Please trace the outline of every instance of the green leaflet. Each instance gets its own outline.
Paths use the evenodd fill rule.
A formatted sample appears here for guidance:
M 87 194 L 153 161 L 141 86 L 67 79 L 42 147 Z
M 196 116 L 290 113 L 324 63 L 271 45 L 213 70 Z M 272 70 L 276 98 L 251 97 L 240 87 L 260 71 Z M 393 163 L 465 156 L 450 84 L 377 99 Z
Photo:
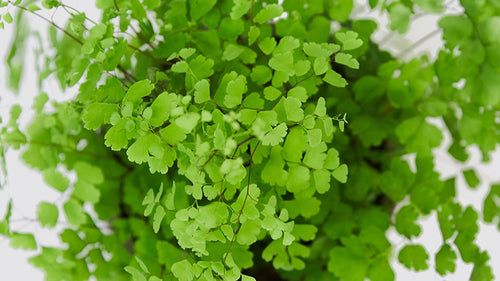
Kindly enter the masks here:
M 328 270 L 332 272 L 337 276 L 347 281 L 360 281 L 364 280 L 368 267 L 369 261 L 366 257 L 360 256 L 357 254 L 352 252 L 348 249 L 343 247 L 336 247 L 330 251 L 330 261 L 328 264 Z
M 307 149 L 307 140 L 303 130 L 299 128 L 292 128 L 289 132 L 285 140 L 283 147 L 283 159 L 294 162 L 300 162 L 303 156 L 303 152 Z
M 417 271 L 424 270 L 428 268 L 427 259 L 428 259 L 428 255 L 424 248 L 420 245 L 407 245 L 401 249 L 399 253 L 398 258 L 399 262 L 403 264 L 406 268 L 413 269 Z
M 197 113 L 191 112 L 192 113 L 187 113 L 183 115 L 182 115 L 175 120 L 175 125 L 182 129 L 186 132 L 190 132 L 196 127 L 199 122 L 201 116 Z
M 273 264 L 278 268 L 287 270 L 296 269 L 300 269 L 304 268 L 305 264 L 299 257 L 307 257 L 310 253 L 308 248 L 302 245 L 297 243 L 293 243 L 290 247 L 288 247 L 291 258 L 289 259 L 285 258 L 288 256 L 286 250 L 285 246 L 278 241 L 273 241 L 265 249 L 262 254 L 262 258 L 267 261 L 273 260 Z
M 69 186 L 69 180 L 61 173 L 57 171 L 52 168 L 47 169 L 49 170 L 44 171 L 43 176 L 46 183 L 51 186 L 57 190 L 62 192 L 66 190 Z
M 106 124 L 110 124 L 112 114 L 118 111 L 119 108 L 117 104 L 97 103 L 93 103 L 86 107 L 82 115 L 82 119 L 85 123 L 85 128 L 90 130 L 94 130 L 98 129 L 101 125 Z
M 411 13 L 410 9 L 408 7 L 401 3 L 397 3 L 395 2 L 390 5 L 388 11 L 389 9 L 389 15 L 391 22 L 390 26 L 392 30 L 396 30 L 400 33 L 402 33 L 406 32 L 409 26 L 410 15 Z
M 257 241 L 257 237 L 259 234 L 261 230 L 261 226 L 260 221 L 256 220 L 248 220 L 244 223 L 243 223 L 238 233 L 237 238 L 237 242 L 243 245 L 250 245 L 256 242 Z
M 419 236 L 421 231 L 421 227 L 415 222 L 418 218 L 419 214 L 417 209 L 412 205 L 406 205 L 397 212 L 396 217 L 396 230 L 401 234 L 405 236 L 410 239 L 414 236 Z
M 289 97 L 284 100 L 284 103 L 285 111 L 287 115 L 287 119 L 290 121 L 300 121 L 304 118 L 304 114 L 302 109 L 301 106 L 302 104 L 299 99 L 298 99 L 294 97 Z
M 285 123 L 281 123 L 266 134 L 264 136 L 262 139 L 262 144 L 265 145 L 269 145 L 273 146 L 277 144 L 282 142 L 287 132 L 287 127 Z
M 238 19 L 248 12 L 251 7 L 251 1 L 249 0 L 238 0 L 234 1 L 234 6 L 232 7 L 231 14 L 230 14 L 232 19 Z
M 275 100 L 281 96 L 282 95 L 282 91 L 279 90 L 272 86 L 267 86 L 269 87 L 264 88 L 264 96 L 267 100 L 271 100 L 271 101 Z
M 234 44 L 228 44 L 224 50 L 222 58 L 224 60 L 230 61 L 233 60 L 237 58 L 242 54 L 245 49 L 241 46 Z
M 353 31 L 348 31 L 344 32 L 339 32 L 335 33 L 335 38 L 342 43 L 342 47 L 344 51 L 348 50 L 352 50 L 358 48 L 363 44 L 362 40 L 358 38 L 358 33 L 357 33 Z M 336 49 L 338 48 L 334 48 L 334 50 Z
M 176 63 L 172 66 L 172 71 L 175 72 L 180 73 L 184 73 L 188 71 L 189 67 L 188 63 L 185 61 L 180 61 Z
M 471 35 L 473 30 L 472 24 L 468 18 L 460 16 L 446 16 L 439 21 L 439 27 L 443 28 L 443 37 L 446 41 L 446 45 L 448 48 L 452 48 L 462 41 L 465 37 L 466 38 Z
M 98 167 L 93 165 L 86 162 L 77 162 L 74 166 L 75 171 L 79 180 L 85 181 L 90 183 L 93 184 L 100 184 L 104 182 L 104 176 L 101 169 Z
M 492 185 L 491 189 L 484 202 L 483 211 L 483 218 L 485 222 L 492 222 L 493 218 L 499 216 L 500 212 L 500 206 L 496 203 L 497 198 L 500 198 L 500 186 L 498 185 Z
M 291 52 L 286 52 L 284 53 L 278 53 L 272 56 L 268 63 L 271 68 L 275 70 L 284 72 L 288 75 L 294 75 L 295 73 L 294 62 L 293 53 Z
M 354 69 L 359 69 L 359 62 L 355 59 L 352 56 L 352 55 L 344 53 L 340 53 L 335 56 L 335 62 L 339 63 Z
M 200 18 L 210 11 L 216 3 L 216 0 L 203 1 L 197 0 L 191 0 L 189 1 L 190 7 L 190 15 L 193 20 L 196 20 Z
M 354 1 L 350 0 L 340 0 L 333 2 L 330 6 L 328 12 L 329 16 L 333 19 L 340 22 L 343 22 L 347 20 L 353 8 L 353 5 Z
M 155 233 L 157 233 L 159 231 L 162 221 L 166 214 L 165 209 L 161 206 L 157 206 L 157 207 L 154 214 L 153 221 L 153 228 Z
M 317 58 L 315 59 L 314 60 L 313 66 L 314 72 L 314 74 L 319 75 L 320 75 L 326 72 L 331 68 L 330 64 L 326 58 Z
M 125 119 L 121 119 L 109 129 L 105 135 L 105 145 L 111 148 L 112 150 L 117 151 L 127 147 L 129 138 L 127 134 L 127 127 L 134 125 L 129 120 Z
M 160 130 L 160 134 L 164 140 L 170 144 L 175 145 L 180 142 L 184 140 L 186 137 L 186 132 L 182 128 L 175 124 L 171 124 L 166 127 Z
M 86 214 L 83 210 L 81 203 L 79 202 L 75 199 L 71 199 L 65 203 L 63 207 L 64 210 L 67 218 L 68 222 L 75 226 L 78 226 L 86 222 L 87 220 Z
M 327 148 L 326 144 L 322 142 L 322 143 L 313 147 L 309 147 L 306 151 L 303 161 L 306 165 L 314 169 L 322 169 L 327 156 L 326 152 Z
M 199 81 L 195 84 L 195 90 L 194 99 L 196 103 L 202 103 L 208 101 L 210 98 L 210 88 L 208 80 L 204 79 Z
M 290 52 L 300 47 L 300 41 L 297 39 L 291 36 L 284 36 L 286 37 L 281 38 L 278 44 L 274 50 L 273 49 L 273 54 L 283 53 Z
M 255 26 L 251 26 L 249 30 L 248 37 L 249 37 L 248 41 L 249 39 L 248 45 L 254 45 L 252 44 L 256 41 L 260 34 L 260 30 L 259 28 Z
M 348 168 L 346 164 L 342 164 L 333 171 L 332 172 L 332 176 L 337 180 L 342 183 L 346 183 L 347 179 L 348 172 Z
M 380 180 L 380 184 L 382 191 L 394 201 L 397 202 L 402 201 L 408 191 L 412 186 L 415 180 L 415 175 L 410 169 L 408 164 L 398 159 L 393 159 L 391 162 L 391 169 L 384 172 L 381 176 Z
M 500 22 L 500 18 L 499 16 L 495 16 L 489 18 L 481 24 L 479 28 L 480 34 L 483 40 L 490 43 L 497 43 L 499 42 L 498 37 L 499 33 L 497 29 L 495 28 Z
M 475 188 L 479 185 L 480 181 L 480 180 L 477 174 L 474 170 L 475 169 L 469 169 L 464 171 L 463 172 L 464 176 L 467 183 L 469 187 L 474 188 Z
M 273 37 L 266 37 L 259 42 L 259 47 L 263 53 L 267 55 L 271 54 L 274 49 L 275 48 L 277 43 L 275 38 Z
M 128 149 L 127 154 L 129 161 L 134 162 L 140 164 L 148 160 L 150 156 L 150 152 L 157 152 L 154 150 L 162 150 L 161 141 L 159 137 L 151 133 L 149 133 L 137 139 Z
M 272 72 L 271 71 L 267 66 L 263 65 L 256 65 L 252 70 L 252 72 L 250 76 L 253 82 L 258 83 L 256 84 L 262 85 L 266 83 L 271 80 L 272 76 Z
M 307 42 L 303 44 L 303 49 L 304 53 L 310 56 L 319 58 L 322 57 L 324 58 L 329 57 L 334 53 L 339 51 L 340 50 L 340 46 L 335 44 L 325 44 L 327 43 L 320 44 L 312 42 Z
M 151 105 L 152 115 L 149 121 L 152 126 L 157 127 L 161 125 L 169 119 L 170 113 L 177 105 L 177 97 L 175 94 L 171 94 L 164 92 L 155 99 Z
M 291 167 L 288 172 L 287 190 L 293 193 L 296 193 L 308 188 L 310 175 L 310 171 L 308 168 L 301 166 L 294 166 L 296 167 Z
M 143 273 L 134 267 L 128 266 L 127 266 L 123 269 L 127 272 L 132 275 L 132 280 L 135 281 L 146 281 L 146 279 Z
M 285 206 L 289 212 L 291 218 L 295 218 L 300 215 L 306 218 L 309 218 L 317 214 L 320 210 L 321 201 L 314 197 L 309 197 L 307 198 L 298 198 L 294 200 L 287 201 L 283 201 L 283 206 Z
M 295 70 L 295 74 L 298 76 L 302 76 L 306 74 L 310 70 L 311 66 L 311 64 L 309 60 L 298 60 L 300 61 L 296 61 L 294 65 Z
M 368 277 L 369 276 L 370 280 L 377 281 L 391 280 L 395 280 L 395 275 L 390 265 L 386 259 L 384 258 L 380 258 L 371 262 L 369 266 L 367 272 Z
M 299 86 L 295 86 L 295 87 L 289 90 L 287 94 L 288 96 L 297 98 L 298 99 L 303 103 L 307 101 L 308 99 L 307 90 L 303 87 Z
M 229 82 L 226 87 L 226 94 L 224 98 L 224 103 L 227 107 L 232 108 L 242 103 L 243 95 L 247 90 L 247 82 L 245 76 L 239 75 L 236 79 Z
M 262 181 L 273 185 L 278 184 L 276 185 L 285 186 L 288 176 L 287 171 L 283 170 L 285 163 L 284 159 L 281 156 L 281 147 L 275 146 L 271 149 L 270 158 L 261 173 Z
M 242 277 L 241 281 L 256 281 L 256 279 L 254 277 L 246 275 L 242 275 Z
M 12 233 L 10 236 L 10 245 L 14 248 L 20 248 L 26 250 L 35 250 L 37 249 L 37 245 L 35 239 L 33 235 L 29 233 L 19 233 L 15 232 L 17 233 Z
M 10 234 L 10 224 L 9 220 L 11 216 L 12 212 L 12 199 L 10 199 L 7 208 L 7 210 L 4 217 L 0 222 L 0 234 L 8 237 Z
M 449 272 L 452 273 L 455 271 L 455 261 L 457 257 L 457 256 L 455 252 L 449 245 L 445 244 L 444 244 L 438 252 L 437 252 L 435 256 L 436 270 L 439 274 L 443 276 Z
M 254 18 L 254 22 L 261 24 L 262 24 L 267 21 L 279 16 L 283 13 L 283 9 L 282 7 L 275 4 L 271 4 L 269 5 L 268 5 L 256 14 Z
M 442 135 L 438 128 L 426 122 L 425 120 L 418 117 L 413 117 L 402 122 L 396 129 L 396 134 L 401 142 L 406 144 L 408 151 L 419 153 L 417 154 L 427 155 L 431 153 L 432 148 L 436 147 L 440 144 L 442 139 Z
M 19 90 L 21 80 L 23 71 L 23 58 L 25 54 L 25 40 L 29 33 L 29 28 L 27 28 L 27 24 L 25 16 L 20 12 L 15 19 L 15 23 L 18 28 L 12 41 L 6 60 L 9 71 L 8 80 L 8 86 L 15 91 Z M 3 21 L 8 23 L 13 21 L 12 16 L 8 13 L 3 16 Z M 0 26 L 3 30 L 4 23 L 1 21 Z
M 344 87 L 348 84 L 347 82 L 341 75 L 334 71 L 330 69 L 329 68 L 323 78 L 324 81 L 333 86 L 338 87 Z
M 49 98 L 47 94 L 42 92 L 34 99 L 33 108 L 36 112 L 38 114 L 40 114 L 42 112 L 45 105 Z
M 76 182 L 74 186 L 74 190 L 72 195 L 81 200 L 93 203 L 97 203 L 99 200 L 100 196 L 100 192 L 95 186 L 90 183 L 86 182 L 82 180 L 80 180 Z
M 326 103 L 324 98 L 322 97 L 321 96 L 318 100 L 315 111 L 314 113 L 318 116 L 321 117 L 325 116 L 326 112 Z
M 246 170 L 243 166 L 243 161 L 239 158 L 235 160 L 228 159 L 224 161 L 220 167 L 220 171 L 221 173 L 226 175 L 226 180 L 231 183 L 234 184 L 241 182 L 246 175 Z

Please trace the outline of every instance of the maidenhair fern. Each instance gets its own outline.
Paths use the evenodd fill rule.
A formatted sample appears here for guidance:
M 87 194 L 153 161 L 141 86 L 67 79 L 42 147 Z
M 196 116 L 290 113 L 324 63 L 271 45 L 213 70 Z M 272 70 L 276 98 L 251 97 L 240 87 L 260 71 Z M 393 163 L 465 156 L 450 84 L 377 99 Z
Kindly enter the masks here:
M 10 231 L 11 204 L 0 224 L 0 234 L 9 237 L 13 247 L 42 250 L 29 261 L 46 271 L 48 280 L 150 280 L 208 281 L 299 280 L 387 281 L 396 279 L 389 262 L 394 259 L 413 271 L 427 270 L 435 257 L 435 270 L 443 276 L 454 271 L 457 258 L 474 265 L 470 280 L 493 280 L 487 254 L 474 243 L 480 215 L 474 208 L 457 204 L 455 179 L 442 180 L 434 168 L 432 150 L 442 144 L 442 131 L 427 120 L 441 116 L 453 139 L 448 152 L 460 162 L 469 158 L 464 146 L 477 144 L 486 160 L 498 142 L 499 77 L 499 5 L 494 1 L 461 1 L 465 13 L 445 16 L 439 21 L 445 43 L 435 62 L 424 55 L 402 63 L 369 39 L 379 24 L 369 19 L 351 19 L 353 0 L 322 1 L 198 0 L 97 0 L 95 4 L 102 14 L 98 23 L 61 1 L 1 1 L 1 25 L 15 22 L 19 38 L 29 36 L 21 20 L 26 17 L 44 17 L 49 29 L 51 50 L 44 50 L 39 79 L 57 78 L 62 89 L 74 87 L 79 91 L 67 102 L 55 102 L 43 91 L 34 101 L 36 116 L 25 131 L 18 128 L 19 106 L 12 107 L 10 120 L 2 124 L 0 144 L 2 161 L 7 149 L 21 150 L 23 162 L 42 173 L 46 183 L 66 197 L 61 209 L 53 201 L 38 204 L 38 222 L 47 229 L 66 222 L 60 236 L 65 248 L 46 247 L 37 243 L 33 234 Z M 391 28 L 405 34 L 414 13 L 443 13 L 444 1 L 369 1 L 370 7 L 389 14 Z M 442 234 L 442 246 L 435 256 L 413 240 L 422 233 L 418 218 L 436 212 Z M 8 60 L 11 87 L 18 88 L 23 67 L 15 59 L 23 55 L 23 40 L 15 39 Z M 499 217 L 498 188 L 495 184 L 485 201 L 483 219 L 490 223 Z M 408 239 L 396 254 L 385 234 L 391 226 Z M 47 13 L 67 13 L 70 19 L 62 26 L 43 15 Z M 469 186 L 476 187 L 480 180 L 472 168 L 463 172 Z M 415 170 L 401 157 L 410 153 L 416 154 Z M 65 171 L 74 171 L 77 179 L 70 179 Z M 464 88 L 455 87 L 456 82 L 465 80 Z M 106 222 L 110 231 L 103 230 L 102 221 Z

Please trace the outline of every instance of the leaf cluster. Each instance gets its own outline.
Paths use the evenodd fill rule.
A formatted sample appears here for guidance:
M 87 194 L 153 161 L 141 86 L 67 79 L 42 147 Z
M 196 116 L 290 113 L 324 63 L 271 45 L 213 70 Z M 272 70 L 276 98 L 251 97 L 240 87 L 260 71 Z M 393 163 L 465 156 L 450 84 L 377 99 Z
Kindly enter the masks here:
M 46 62 L 40 66 L 40 83 L 50 76 L 56 77 L 62 89 L 77 87 L 77 94 L 67 102 L 55 102 L 43 91 L 34 101 L 36 116 L 25 131 L 18 128 L 19 106 L 12 107 L 10 120 L 2 124 L 0 135 L 0 158 L 4 166 L 4 150 L 21 149 L 24 162 L 42 173 L 46 183 L 65 196 L 62 205 L 51 202 L 40 202 L 36 218 L 44 228 L 65 224 L 60 236 L 67 248 L 62 249 L 38 245 L 33 234 L 10 231 L 11 206 L 0 224 L 0 234 L 10 237 L 12 247 L 42 250 L 30 262 L 46 271 L 48 280 L 131 280 L 137 281 L 190 280 L 310 280 L 379 281 L 395 279 L 390 263 L 394 251 L 385 234 L 392 227 L 408 240 L 396 255 L 401 264 L 416 271 L 429 269 L 430 253 L 411 240 L 422 233 L 418 218 L 436 212 L 442 234 L 442 248 L 434 255 L 436 271 L 443 276 L 455 270 L 456 258 L 475 265 L 470 280 L 493 280 L 487 254 L 474 243 L 481 213 L 457 202 L 455 178 L 443 180 L 434 169 L 433 150 L 442 144 L 443 130 L 428 120 L 440 117 L 453 139 L 448 151 L 458 162 L 468 160 L 466 146 L 475 144 L 482 150 L 484 162 L 498 141 L 498 112 L 500 101 L 497 64 L 500 47 L 498 27 L 500 7 L 492 2 L 463 0 L 464 14 L 443 16 L 439 23 L 445 44 L 435 61 L 423 55 L 404 63 L 369 40 L 378 27 L 373 20 L 351 18 L 354 0 L 317 1 L 197 0 L 96 0 L 103 17 L 97 23 L 59 1 L 36 1 L 0 1 L 2 6 L 19 10 L 17 26 L 26 15 L 41 16 L 39 10 L 65 9 L 71 19 L 62 27 L 47 19 L 53 52 L 43 52 Z M 407 0 L 386 2 L 369 0 L 370 7 L 388 13 L 392 29 L 405 34 L 416 12 L 443 13 L 444 1 Z M 24 56 L 22 41 L 15 39 L 8 59 L 11 87 L 18 87 L 22 71 L 15 58 Z M 482 220 L 493 223 L 499 216 L 499 187 L 494 185 L 485 201 Z M 479 186 L 480 178 L 474 169 L 466 169 L 462 174 L 471 189 Z M 3 22 L 13 22 L 10 10 L 2 15 Z M 408 153 L 415 156 L 413 163 L 403 160 Z M 76 179 L 68 177 L 66 171 L 75 171 Z M 333 21 L 341 25 L 339 30 L 332 29 Z M 465 87 L 455 87 L 462 80 Z

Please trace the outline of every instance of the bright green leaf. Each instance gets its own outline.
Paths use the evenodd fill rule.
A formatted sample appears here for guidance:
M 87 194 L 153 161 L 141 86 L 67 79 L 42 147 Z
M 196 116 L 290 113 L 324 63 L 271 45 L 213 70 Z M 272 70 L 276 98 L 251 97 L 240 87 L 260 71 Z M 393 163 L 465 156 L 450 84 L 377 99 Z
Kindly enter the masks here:
M 477 174 L 474 169 L 468 169 L 464 171 L 463 170 L 463 174 L 467 183 L 469 187 L 474 188 L 475 188 L 480 184 L 480 180 Z
M 146 96 L 149 95 L 154 88 L 154 85 L 150 82 L 152 81 L 145 79 L 147 80 L 143 80 L 136 82 L 131 86 L 130 86 L 125 95 L 124 100 L 125 101 L 139 102 L 141 99 Z
M 264 97 L 268 100 L 272 101 L 275 100 L 282 95 L 282 93 L 281 91 L 277 89 L 272 86 L 267 86 L 269 87 L 264 88 L 263 94 L 264 92 Z
M 396 220 L 395 225 L 398 232 L 403 235 L 410 239 L 414 236 L 416 237 L 420 234 L 421 230 L 420 226 L 416 222 L 419 216 L 418 211 L 416 207 L 412 205 L 406 205 L 400 209 L 397 213 L 395 218 Z
M 346 183 L 347 182 L 348 168 L 346 164 L 342 164 L 334 170 L 332 172 L 332 176 L 337 180 L 342 183 Z
M 161 206 L 157 206 L 153 219 L 153 228 L 155 233 L 159 233 L 157 232 L 159 231 L 162 221 L 166 214 L 165 209 Z
M 61 192 L 65 191 L 69 186 L 69 181 L 63 174 L 52 168 L 49 168 L 43 172 L 44 181 L 49 185 Z
M 277 43 L 274 37 L 266 37 L 259 42 L 259 47 L 263 53 L 267 55 L 271 54 L 276 46 Z
M 265 135 L 262 140 L 262 144 L 264 145 L 268 145 L 273 146 L 278 144 L 282 142 L 287 133 L 287 127 L 285 123 L 281 123 L 266 134 Z
M 210 100 L 210 85 L 208 80 L 206 79 L 202 79 L 196 83 L 194 87 L 195 89 L 194 98 L 195 102 L 199 104 L 207 101 Z
M 409 8 L 407 6 L 400 2 L 395 2 L 389 6 L 388 10 L 391 23 L 390 22 L 390 27 L 392 30 L 396 30 L 401 34 L 407 31 L 409 24 L 411 12 Z
M 101 125 L 106 124 L 110 124 L 112 113 L 118 112 L 119 108 L 117 104 L 99 103 L 93 103 L 86 107 L 82 114 L 82 119 L 85 123 L 84 127 L 90 130 L 94 130 L 98 129 Z
M 127 272 L 132 275 L 132 280 L 135 281 L 146 281 L 146 279 L 143 272 L 140 271 L 134 267 L 130 266 L 127 266 L 123 269 Z
M 424 270 L 428 268 L 427 259 L 428 261 L 428 255 L 425 249 L 420 245 L 405 245 L 400 251 L 398 257 L 399 262 L 409 269 L 414 269 L 412 270 L 419 271 Z
M 234 5 L 232 8 L 230 15 L 233 20 L 239 19 L 240 18 L 248 12 L 251 6 L 251 1 L 249 0 L 236 0 L 234 1 Z
M 262 24 L 267 21 L 279 16 L 283 13 L 283 9 L 282 7 L 275 4 L 270 4 L 266 6 L 256 14 L 253 21 L 259 24 Z
M 335 57 L 335 62 L 349 67 L 355 69 L 359 69 L 359 63 L 357 60 L 352 57 L 352 55 L 344 53 L 338 53 Z
M 284 105 L 285 111 L 287 115 L 287 119 L 290 121 L 294 121 L 297 122 L 301 121 L 304 117 L 304 113 L 302 107 L 302 103 L 297 98 L 293 97 L 287 97 L 284 101 Z
M 194 278 L 194 270 L 192 265 L 188 260 L 184 259 L 172 265 L 171 270 L 171 271 L 175 277 L 179 279 L 179 281 L 192 281 Z
M 15 232 L 10 235 L 10 243 L 11 247 L 18 249 L 19 248 L 26 250 L 35 250 L 37 249 L 37 245 L 34 237 L 33 234 L 29 233 L 19 233 Z
M 453 273 L 455 270 L 455 262 L 457 258 L 457 256 L 455 252 L 448 244 L 444 244 L 438 252 L 437 252 L 435 257 L 436 271 L 442 276 L 446 275 L 449 271 L 449 273 Z
M 153 102 L 150 107 L 152 110 L 152 115 L 149 121 L 153 127 L 157 127 L 161 125 L 166 121 L 167 121 L 169 117 L 172 110 L 176 107 L 177 103 L 177 96 L 174 94 L 172 94 L 165 92 L 159 95 Z M 195 101 L 196 99 L 196 93 L 195 95 Z
M 227 84 L 226 89 L 226 94 L 224 98 L 224 103 L 227 107 L 232 108 L 237 106 L 241 104 L 242 102 L 243 94 L 246 93 L 247 89 L 247 81 L 245 76 L 241 75 L 239 75 L 236 79 L 232 80 Z
M 37 215 L 41 225 L 44 227 L 52 228 L 56 225 L 58 218 L 58 210 L 56 206 L 50 203 L 44 202 L 40 202 L 38 206 L 37 213 Z
M 65 203 L 63 207 L 64 211 L 65 211 L 66 217 L 69 223 L 75 226 L 78 226 L 85 223 L 87 219 L 85 212 L 83 210 L 81 203 L 80 203 L 75 199 L 71 199 Z
M 331 85 L 337 87 L 344 87 L 348 84 L 347 82 L 341 75 L 334 71 L 330 69 L 329 69 L 323 78 L 324 82 L 325 81 Z

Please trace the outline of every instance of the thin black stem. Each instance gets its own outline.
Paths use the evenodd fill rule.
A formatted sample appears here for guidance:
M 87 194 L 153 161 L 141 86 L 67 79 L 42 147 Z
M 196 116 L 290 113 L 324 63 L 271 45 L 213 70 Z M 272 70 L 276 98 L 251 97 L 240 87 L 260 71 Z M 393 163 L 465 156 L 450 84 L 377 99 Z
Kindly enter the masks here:
M 260 143 L 260 139 L 256 145 L 250 157 L 249 170 L 247 181 L 246 194 L 241 208 L 239 212 L 231 241 L 228 249 L 223 259 L 223 264 L 225 264 L 228 255 L 231 251 L 240 223 L 240 219 L 246 204 L 247 200 L 249 196 L 249 192 L 251 176 L 252 167 L 253 161 L 253 157 Z
M 251 136 L 246 139 L 237 144 L 237 145 L 231 157 L 231 159 L 234 159 L 236 153 L 240 146 L 253 139 L 254 137 L 255 139 L 255 136 Z

